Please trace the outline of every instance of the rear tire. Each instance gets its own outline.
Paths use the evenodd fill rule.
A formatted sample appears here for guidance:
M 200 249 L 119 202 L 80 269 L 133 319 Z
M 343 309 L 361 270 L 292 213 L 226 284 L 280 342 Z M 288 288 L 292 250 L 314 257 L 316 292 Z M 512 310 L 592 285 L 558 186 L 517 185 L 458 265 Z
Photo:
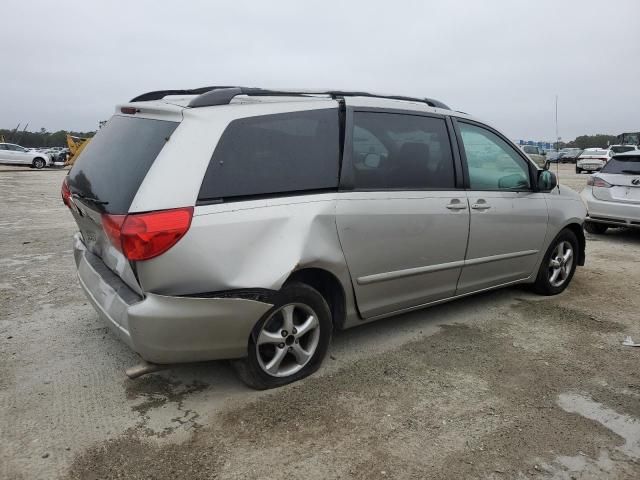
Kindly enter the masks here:
M 607 225 L 593 222 L 587 222 L 589 221 L 585 222 L 585 229 L 588 233 L 595 234 L 603 234 L 607 231 L 608 227 Z
M 577 265 L 579 244 L 576 235 L 570 230 L 564 228 L 551 243 L 541 263 L 535 283 L 533 285 L 533 289 L 536 293 L 549 296 L 558 294 L 565 290 L 571 281 Z
M 320 366 L 328 350 L 333 330 L 331 311 L 324 297 L 315 289 L 303 283 L 291 282 L 283 287 L 277 296 L 274 306 L 258 321 L 248 340 L 248 357 L 233 361 L 234 368 L 243 382 L 254 389 L 263 390 L 282 386 L 300 380 L 315 372 Z
M 32 163 L 32 166 L 37 169 L 41 169 L 45 167 L 46 166 L 46 162 L 41 158 L 35 158 Z

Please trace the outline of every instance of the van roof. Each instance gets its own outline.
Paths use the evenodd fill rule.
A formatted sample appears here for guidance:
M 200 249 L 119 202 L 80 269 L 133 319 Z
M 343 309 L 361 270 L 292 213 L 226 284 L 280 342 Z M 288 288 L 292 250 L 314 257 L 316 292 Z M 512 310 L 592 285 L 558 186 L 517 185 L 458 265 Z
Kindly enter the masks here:
M 183 90 L 164 90 L 148 92 L 133 98 L 130 103 L 170 99 L 182 103 L 188 101 L 187 106 L 192 108 L 219 105 L 229 105 L 237 96 L 258 97 L 284 97 L 285 101 L 290 101 L 291 97 L 301 97 L 307 99 L 316 97 L 325 98 L 365 97 L 369 98 L 393 100 L 427 104 L 432 107 L 450 110 L 447 105 L 435 99 L 373 93 L 360 91 L 287 89 L 271 89 L 219 86 L 213 86 Z

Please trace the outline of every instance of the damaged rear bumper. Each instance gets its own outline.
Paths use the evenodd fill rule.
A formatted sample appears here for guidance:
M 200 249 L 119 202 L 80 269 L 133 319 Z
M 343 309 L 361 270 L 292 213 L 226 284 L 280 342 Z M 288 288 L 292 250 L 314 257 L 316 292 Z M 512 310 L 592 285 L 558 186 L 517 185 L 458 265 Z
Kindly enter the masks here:
M 74 236 L 74 255 L 78 271 L 79 281 L 87 297 L 101 317 L 120 339 L 147 361 L 161 364 L 246 357 L 248 338 L 255 324 L 273 305 L 263 302 L 241 298 L 207 298 L 170 296 L 147 293 L 143 298 L 134 292 L 103 264 L 101 260 L 86 249 L 79 235 Z

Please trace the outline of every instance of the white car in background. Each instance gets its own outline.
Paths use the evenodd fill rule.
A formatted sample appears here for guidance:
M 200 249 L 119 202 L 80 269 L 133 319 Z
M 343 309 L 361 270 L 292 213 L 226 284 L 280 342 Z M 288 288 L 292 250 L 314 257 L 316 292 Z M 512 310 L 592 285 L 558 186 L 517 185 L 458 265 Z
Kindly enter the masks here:
M 623 227 L 640 228 L 640 150 L 634 150 L 619 154 L 613 156 L 600 172 L 589 177 L 586 188 L 581 192 L 581 196 L 587 207 L 588 213 L 585 223 L 585 229 L 591 233 L 601 234 L 611 227 Z
M 592 172 L 601 170 L 611 157 L 613 153 L 610 150 L 597 148 L 588 148 L 583 151 L 577 159 L 576 166 L 576 173 L 580 175 L 583 171 Z
M 7 143 L 0 143 L 0 163 L 5 164 L 28 165 L 38 169 L 41 169 L 51 164 L 51 157 L 49 154 L 28 149 L 18 145 Z

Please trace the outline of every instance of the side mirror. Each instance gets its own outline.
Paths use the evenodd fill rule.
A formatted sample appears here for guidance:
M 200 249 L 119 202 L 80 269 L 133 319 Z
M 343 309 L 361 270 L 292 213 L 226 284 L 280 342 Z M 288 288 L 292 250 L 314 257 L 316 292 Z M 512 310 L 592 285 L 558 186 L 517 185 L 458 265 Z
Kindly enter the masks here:
M 545 192 L 549 192 L 556 188 L 558 184 L 556 175 L 552 172 L 547 169 L 538 171 L 538 190 Z

